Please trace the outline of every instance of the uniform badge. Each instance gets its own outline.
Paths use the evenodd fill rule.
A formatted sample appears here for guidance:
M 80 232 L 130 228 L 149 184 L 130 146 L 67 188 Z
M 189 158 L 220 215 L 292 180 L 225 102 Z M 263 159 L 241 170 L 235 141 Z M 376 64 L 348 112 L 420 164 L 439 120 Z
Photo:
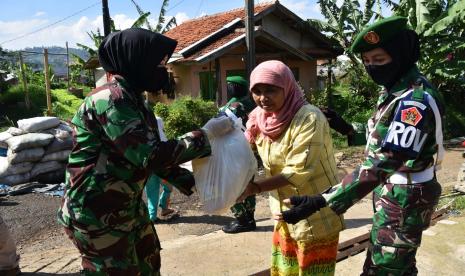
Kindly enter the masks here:
M 401 111 L 401 121 L 408 124 L 415 126 L 416 126 L 421 119 L 422 119 L 422 115 L 421 114 L 416 107 L 411 107 Z
M 365 33 L 364 37 L 363 37 L 366 42 L 370 44 L 377 44 L 380 40 L 380 39 L 377 33 L 373 31 L 371 31 L 366 34 Z

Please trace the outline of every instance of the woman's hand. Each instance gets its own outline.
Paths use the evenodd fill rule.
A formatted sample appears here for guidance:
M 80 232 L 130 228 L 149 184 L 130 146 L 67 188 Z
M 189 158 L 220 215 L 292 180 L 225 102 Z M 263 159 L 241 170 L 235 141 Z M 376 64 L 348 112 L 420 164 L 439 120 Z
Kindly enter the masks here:
M 261 189 L 259 185 L 251 180 L 244 191 L 239 197 L 236 201 L 237 203 L 242 202 L 248 197 L 252 195 L 257 194 L 261 192 Z
M 234 124 L 233 120 L 228 117 L 224 116 L 220 116 L 222 117 L 214 118 L 210 119 L 203 127 L 203 128 L 207 133 L 210 136 L 215 137 L 219 137 L 224 135 L 230 132 L 234 129 Z

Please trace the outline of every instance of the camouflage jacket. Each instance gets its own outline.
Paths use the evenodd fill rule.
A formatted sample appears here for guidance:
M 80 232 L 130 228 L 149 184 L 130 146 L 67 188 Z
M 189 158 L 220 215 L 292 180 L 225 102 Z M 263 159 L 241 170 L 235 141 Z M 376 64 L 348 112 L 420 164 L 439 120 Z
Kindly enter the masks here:
M 109 226 L 117 226 L 129 231 L 135 226 L 133 219 L 141 216 L 145 217 L 146 211 L 142 199 L 143 190 L 147 177 L 153 173 L 170 182 L 185 194 L 190 194 L 194 183 L 193 175 L 188 171 L 179 167 L 178 164 L 210 154 L 210 145 L 206 136 L 201 130 L 193 131 L 176 140 L 160 141 L 156 118 L 151 110 L 146 107 L 141 94 L 132 93 L 130 88 L 123 78 L 116 76 L 112 81 L 89 94 L 72 120 L 74 127 L 74 146 L 69 158 L 66 175 L 66 190 L 58 216 L 59 222 L 66 226 L 76 226 L 91 225 L 99 229 Z
M 434 157 L 438 148 L 435 134 L 440 134 L 442 140 L 442 128 L 436 133 L 436 124 L 442 122 L 436 122 L 432 106 L 428 103 L 427 98 L 432 98 L 440 114 L 444 112 L 442 97 L 428 82 L 420 73 L 416 66 L 403 76 L 390 91 L 382 91 L 377 104 L 377 109 L 373 116 L 368 123 L 370 132 L 365 153 L 366 158 L 362 165 L 351 174 L 345 176 L 341 183 L 323 195 L 326 199 L 329 206 L 337 213 L 342 213 L 381 184 L 385 183 L 388 177 L 397 172 L 409 173 L 424 171 L 434 165 Z

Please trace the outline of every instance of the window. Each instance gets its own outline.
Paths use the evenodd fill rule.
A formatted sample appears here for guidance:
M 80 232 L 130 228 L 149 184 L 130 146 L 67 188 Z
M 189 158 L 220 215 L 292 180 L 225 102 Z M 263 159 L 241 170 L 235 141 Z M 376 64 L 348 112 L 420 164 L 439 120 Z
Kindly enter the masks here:
M 207 71 L 203 72 L 199 72 L 200 90 L 200 94 L 202 98 L 202 99 L 215 101 L 216 100 L 216 96 L 217 84 L 215 76 L 215 72 Z

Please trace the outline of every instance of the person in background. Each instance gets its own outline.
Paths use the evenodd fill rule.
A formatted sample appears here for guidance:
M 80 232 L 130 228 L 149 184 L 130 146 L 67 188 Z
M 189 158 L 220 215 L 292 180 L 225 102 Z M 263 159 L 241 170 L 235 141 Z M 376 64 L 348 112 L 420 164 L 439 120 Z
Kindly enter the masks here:
M 19 268 L 19 261 L 20 257 L 17 253 L 17 250 L 15 242 L 7 226 L 0 215 L 0 275 L 5 276 L 14 276 L 22 274 Z
M 262 160 L 266 175 L 265 179 L 250 182 L 238 200 L 239 203 L 248 196 L 266 191 L 270 191 L 270 206 L 272 213 L 281 212 L 289 208 L 282 200 L 295 195 L 313 195 L 323 192 L 338 182 L 337 171 L 328 121 L 319 108 L 307 103 L 289 67 L 280 61 L 273 60 L 260 63 L 252 72 L 250 78 L 250 90 L 257 106 L 250 114 L 247 124 L 246 137 L 251 144 L 255 145 Z M 275 224 L 272 241 L 272 252 L 271 275 L 314 275 L 319 274 L 330 275 L 334 274 L 339 237 L 339 233 L 343 227 L 343 218 L 335 213 L 329 208 L 325 208 L 320 212 L 294 225 L 281 221 Z
M 420 55 L 420 44 L 418 35 L 407 27 L 407 18 L 395 16 L 377 21 L 360 32 L 355 39 L 350 51 L 360 53 L 367 72 L 374 81 L 384 87 L 379 96 L 376 112 L 368 122 L 369 134 L 366 150 L 366 158 L 362 165 L 351 174 L 345 176 L 341 183 L 330 190 L 315 196 L 300 196 L 292 197 L 285 202 L 293 205 L 292 209 L 275 215 L 275 219 L 295 224 L 328 208 L 340 215 L 373 190 L 374 213 L 369 246 L 363 269 L 362 275 L 417 275 L 416 260 L 416 252 L 421 243 L 422 233 L 428 227 L 441 193 L 441 186 L 437 181 L 435 172 L 439 167 L 444 153 L 441 114 L 444 114 L 443 98 L 419 71 L 416 65 Z
M 330 128 L 333 129 L 342 135 L 347 136 L 348 147 L 349 146 L 353 145 L 353 140 L 355 132 L 354 127 L 343 119 L 336 111 L 327 107 L 320 107 L 320 109 L 323 113 L 327 119 L 329 124 Z
M 247 82 L 242 76 L 230 76 L 226 78 L 227 86 L 227 96 L 228 100 L 227 104 L 220 108 L 219 113 L 224 112 L 228 109 L 239 118 L 241 118 L 244 127 L 248 119 L 248 115 L 256 106 L 249 95 Z M 255 195 L 251 195 L 240 202 L 231 207 L 231 211 L 235 217 L 234 221 L 227 225 L 223 226 L 222 230 L 226 233 L 230 233 L 231 234 L 256 230 L 256 223 L 254 217 L 256 202 Z
M 208 121 L 202 129 L 194 130 L 177 139 L 161 141 L 155 117 L 152 110 L 147 108 L 142 95 L 144 91 L 157 92 L 168 82 L 168 74 L 165 65 L 175 49 L 177 42 L 160 34 L 145 29 L 132 28 L 112 33 L 104 38 L 98 50 L 99 61 L 111 80 L 106 84 L 96 89 L 87 96 L 72 120 L 74 145 L 66 170 L 65 194 L 58 212 L 58 221 L 81 254 L 84 275 L 160 275 L 160 244 L 155 228 L 148 215 L 147 208 L 142 198 L 145 182 L 152 173 L 167 181 L 189 196 L 195 183 L 192 173 L 178 165 L 193 159 L 211 155 L 210 140 L 226 134 L 233 130 L 233 122 L 227 117 L 214 118 Z
M 149 216 L 152 222 L 158 222 L 159 220 L 157 215 L 158 207 L 161 207 L 160 219 L 165 221 L 173 219 L 179 216 L 179 214 L 176 210 L 169 208 L 170 197 L 172 190 L 172 185 L 157 176 L 158 175 L 153 174 L 148 178 L 145 188 L 147 199 L 147 204 Z M 163 121 L 160 117 L 156 117 L 160 139 L 160 141 L 164 142 L 168 141 L 164 131 L 164 126 Z M 162 192 L 160 195 L 160 184 L 162 187 Z

